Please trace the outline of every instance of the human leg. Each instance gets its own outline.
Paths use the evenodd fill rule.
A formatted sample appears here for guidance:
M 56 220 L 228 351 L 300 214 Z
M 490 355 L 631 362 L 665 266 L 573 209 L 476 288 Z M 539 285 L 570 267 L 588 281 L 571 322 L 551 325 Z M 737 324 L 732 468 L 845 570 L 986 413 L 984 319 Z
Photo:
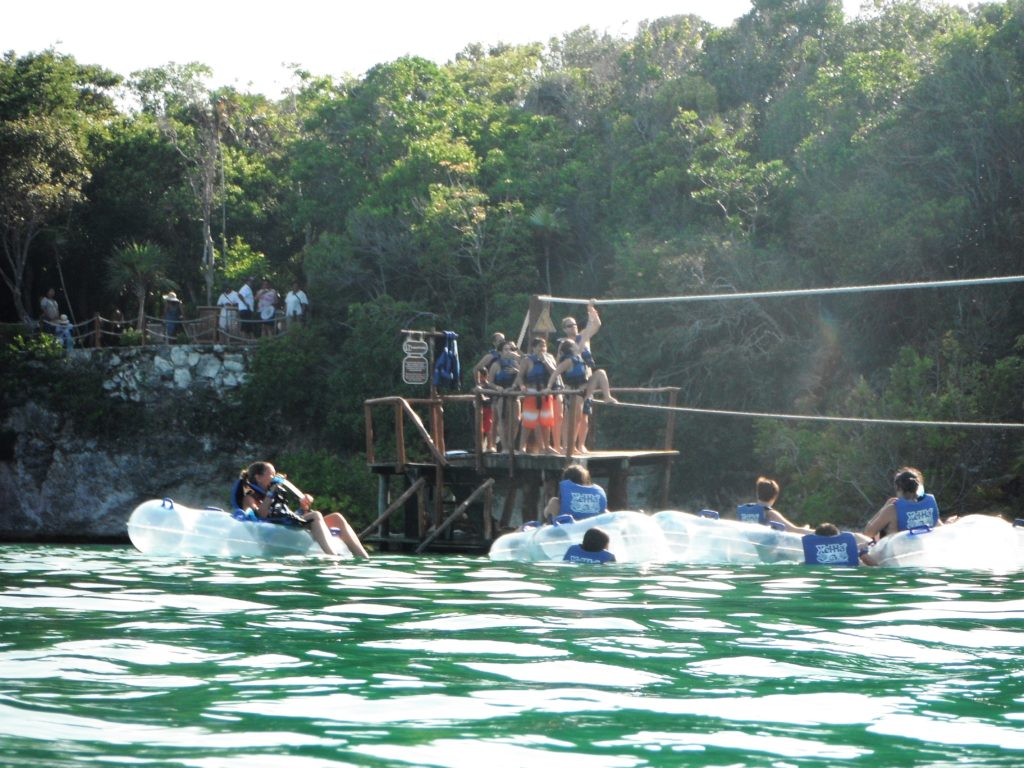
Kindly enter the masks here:
M 598 369 L 593 372 L 588 381 L 586 389 L 587 397 L 592 397 L 595 391 L 600 390 L 604 401 L 610 403 L 618 403 L 617 399 L 611 395 L 609 380 L 605 369 Z
M 333 545 L 330 531 L 327 526 L 322 515 L 319 511 L 312 510 L 302 515 L 303 519 L 309 522 L 308 532 L 320 546 L 324 553 L 334 556 L 338 554 Z
M 330 528 L 337 529 L 340 537 L 355 557 L 369 558 L 369 555 L 362 544 L 353 528 L 350 525 L 345 517 L 339 513 L 335 512 L 324 516 L 325 524 Z

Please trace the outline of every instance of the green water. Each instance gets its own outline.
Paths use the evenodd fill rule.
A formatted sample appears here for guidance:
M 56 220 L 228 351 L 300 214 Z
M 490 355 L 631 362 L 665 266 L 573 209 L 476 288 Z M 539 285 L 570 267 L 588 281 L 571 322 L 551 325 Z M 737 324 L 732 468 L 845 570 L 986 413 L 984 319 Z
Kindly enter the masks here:
M 609 767 L 652 766 L 1020 766 L 1024 761 L 1024 574 L 821 569 L 787 566 L 747 567 L 500 565 L 472 557 L 379 557 L 367 563 L 330 563 L 319 560 L 155 560 L 125 548 L 0 546 L 0 763 L 4 766 L 196 766 L 200 768 L 316 768 L 323 766 Z

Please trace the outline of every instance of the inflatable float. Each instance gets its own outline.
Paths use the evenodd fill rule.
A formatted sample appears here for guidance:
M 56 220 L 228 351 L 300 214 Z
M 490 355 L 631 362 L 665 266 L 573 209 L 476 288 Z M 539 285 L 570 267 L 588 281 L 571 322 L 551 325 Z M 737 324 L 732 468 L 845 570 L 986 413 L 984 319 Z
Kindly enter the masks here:
M 132 543 L 139 551 L 149 555 L 178 556 L 208 555 L 227 556 L 278 557 L 292 555 L 307 555 L 324 556 L 324 552 L 305 529 L 299 527 L 252 520 L 242 520 L 218 508 L 194 509 L 165 498 L 143 502 L 134 509 L 127 523 L 128 534 Z M 331 537 L 336 555 L 343 558 L 353 557 L 348 548 L 338 537 Z
M 504 535 L 493 543 L 490 552 L 491 560 L 515 560 L 525 562 L 561 562 L 569 546 L 581 544 L 585 531 L 596 526 L 605 531 L 611 540 L 608 549 L 615 555 L 617 563 L 642 562 L 682 562 L 700 564 L 731 564 L 785 562 L 805 562 L 801 536 L 764 526 L 719 519 L 714 512 L 695 514 L 677 511 L 665 511 L 652 515 L 631 511 L 617 511 L 577 520 L 567 515 L 559 516 L 551 525 L 528 524 L 519 531 Z
M 525 562 L 561 562 L 569 546 L 580 544 L 587 529 L 599 525 L 610 537 L 609 548 L 619 563 L 640 562 L 684 563 L 713 565 L 778 563 L 856 566 L 858 546 L 849 532 L 832 538 L 788 532 L 767 526 L 722 519 L 709 509 L 697 514 L 669 510 L 650 515 L 630 511 L 608 512 L 575 522 L 570 516 L 560 516 L 554 524 L 540 526 L 532 522 L 519 531 L 502 536 L 493 543 L 490 553 L 491 560 L 515 560 Z M 949 569 L 1006 571 L 1024 569 L 1024 519 L 1012 524 L 1000 518 L 973 514 L 943 526 L 905 531 L 884 538 L 866 551 L 875 564 L 885 567 L 939 567 Z
M 550 525 L 527 524 L 521 530 L 503 535 L 494 541 L 489 552 L 490 559 L 495 561 L 548 562 L 561 562 L 568 548 L 573 545 L 580 545 L 587 530 L 597 525 L 610 536 L 609 551 L 614 553 L 617 563 L 662 562 L 671 559 L 665 536 L 652 518 L 639 511 L 606 512 L 580 520 L 574 520 L 571 516 L 561 515 Z
M 1001 518 L 980 514 L 963 517 L 954 522 L 933 528 L 924 526 L 884 537 L 868 550 L 867 556 L 877 565 L 887 567 L 931 567 L 952 569 L 1008 571 L 1024 568 L 1024 519 L 1011 523 Z

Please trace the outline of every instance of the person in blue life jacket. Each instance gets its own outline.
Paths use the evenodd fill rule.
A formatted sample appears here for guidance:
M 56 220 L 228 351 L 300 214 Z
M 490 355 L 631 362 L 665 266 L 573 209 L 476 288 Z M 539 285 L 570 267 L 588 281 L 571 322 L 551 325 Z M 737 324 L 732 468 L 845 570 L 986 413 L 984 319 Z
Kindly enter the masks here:
M 519 373 L 520 355 L 516 342 L 506 339 L 499 347 L 499 358 L 492 364 L 488 373 L 487 384 L 489 389 L 498 392 L 516 392 Z M 509 452 L 513 447 L 520 416 L 520 403 L 518 397 L 497 397 L 494 404 L 495 430 L 502 452 Z
M 804 534 L 811 532 L 811 528 L 807 525 L 799 526 L 791 522 L 777 510 L 773 506 L 780 494 L 780 487 L 777 481 L 760 475 L 757 479 L 755 486 L 757 501 L 749 503 L 738 505 L 736 511 L 737 519 L 743 522 L 765 525 L 775 522 L 783 526 L 786 531 Z
M 868 542 L 861 534 L 841 531 L 837 526 L 831 523 L 822 523 L 817 526 L 812 534 L 802 536 L 802 544 L 806 564 L 836 566 L 834 565 L 857 566 L 861 560 L 859 547 Z
M 569 406 L 575 408 L 576 435 L 562 434 L 562 446 L 572 445 L 575 453 L 584 454 L 589 452 L 586 446 L 593 395 L 600 388 L 604 402 L 613 404 L 618 402 L 611 394 L 607 374 L 602 368 L 593 372 L 587 364 L 578 344 L 571 339 L 563 339 L 558 348 L 558 364 L 549 379 L 548 388 L 553 390 L 560 380 L 569 389 L 582 390 L 582 396 L 578 395 L 567 399 L 566 412 Z M 568 415 L 563 417 L 563 424 L 567 431 Z
M 863 530 L 863 534 L 876 542 L 881 536 L 922 526 L 933 528 L 943 524 L 939 514 L 939 509 L 934 496 L 925 493 L 923 473 L 914 467 L 905 466 L 899 469 L 894 478 L 895 495 L 888 500 L 869 521 Z
M 482 356 L 478 363 L 473 368 L 473 379 L 477 389 L 486 394 L 488 375 L 491 367 L 500 357 L 499 347 L 505 340 L 504 334 L 496 331 L 492 336 L 492 345 L 490 350 Z M 494 416 L 494 405 L 491 398 L 483 396 L 481 407 L 481 429 L 482 451 L 487 452 L 494 452 L 497 446 L 496 423 Z
M 242 472 L 235 488 L 233 502 L 237 512 L 250 519 L 283 524 L 302 524 L 326 554 L 337 554 L 331 542 L 331 528 L 335 528 L 354 556 L 368 558 L 367 552 L 346 519 L 339 513 L 324 514 L 311 508 L 313 497 L 305 493 L 299 501 L 301 511 L 293 512 L 284 505 L 282 493 L 278 491 L 276 478 L 282 478 L 270 462 L 256 461 Z
M 554 396 L 537 394 L 546 388 L 552 374 L 558 365 L 547 349 L 547 340 L 542 337 L 535 337 L 530 344 L 531 352 L 520 360 L 518 386 L 527 393 L 522 402 L 521 428 L 519 452 L 527 452 L 532 441 L 535 445 L 534 453 L 559 453 L 558 446 L 553 443 L 552 428 L 556 422 Z
M 595 300 L 591 299 L 587 307 L 587 326 L 580 330 L 574 317 L 568 316 L 562 319 L 562 328 L 565 338 L 559 345 L 559 367 L 564 363 L 568 377 L 564 376 L 562 371 L 558 371 L 567 386 L 574 389 L 583 389 L 582 398 L 576 397 L 570 398 L 575 405 L 577 431 L 574 442 L 574 451 L 582 454 L 588 452 L 585 445 L 595 391 L 601 391 L 604 402 L 614 404 L 618 402 L 611 394 L 607 372 L 597 366 L 589 342 L 601 327 L 602 323 L 595 305 Z M 574 342 L 576 348 L 570 354 L 564 344 L 565 340 Z
M 569 546 L 563 558 L 564 562 L 595 564 L 611 563 L 616 562 L 616 556 L 608 550 L 610 539 L 607 533 L 598 527 L 593 527 L 586 531 L 581 544 Z
M 592 482 L 590 472 L 584 465 L 572 464 L 563 471 L 563 478 L 559 483 L 558 496 L 549 499 L 543 514 L 545 522 L 561 515 L 569 515 L 578 520 L 595 516 L 607 510 L 607 498 L 605 490 L 599 485 Z

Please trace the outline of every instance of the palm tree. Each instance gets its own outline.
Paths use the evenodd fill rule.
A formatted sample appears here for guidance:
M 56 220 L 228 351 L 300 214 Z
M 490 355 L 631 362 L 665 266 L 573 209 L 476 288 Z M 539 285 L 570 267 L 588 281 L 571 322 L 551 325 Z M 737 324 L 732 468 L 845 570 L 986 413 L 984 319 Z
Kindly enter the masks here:
M 565 226 L 563 220 L 563 212 L 561 208 L 552 209 L 542 205 L 538 205 L 529 216 L 529 223 L 535 230 L 542 243 L 544 256 L 544 269 L 547 294 L 552 294 L 550 269 L 551 251 L 552 242 L 563 232 Z
M 141 244 L 135 242 L 118 247 L 107 261 L 107 286 L 116 293 L 132 292 L 138 304 L 137 328 L 141 333 L 144 329 L 146 296 L 152 288 L 174 287 L 172 282 L 165 276 L 165 271 L 169 265 L 169 257 L 162 247 L 149 241 Z

